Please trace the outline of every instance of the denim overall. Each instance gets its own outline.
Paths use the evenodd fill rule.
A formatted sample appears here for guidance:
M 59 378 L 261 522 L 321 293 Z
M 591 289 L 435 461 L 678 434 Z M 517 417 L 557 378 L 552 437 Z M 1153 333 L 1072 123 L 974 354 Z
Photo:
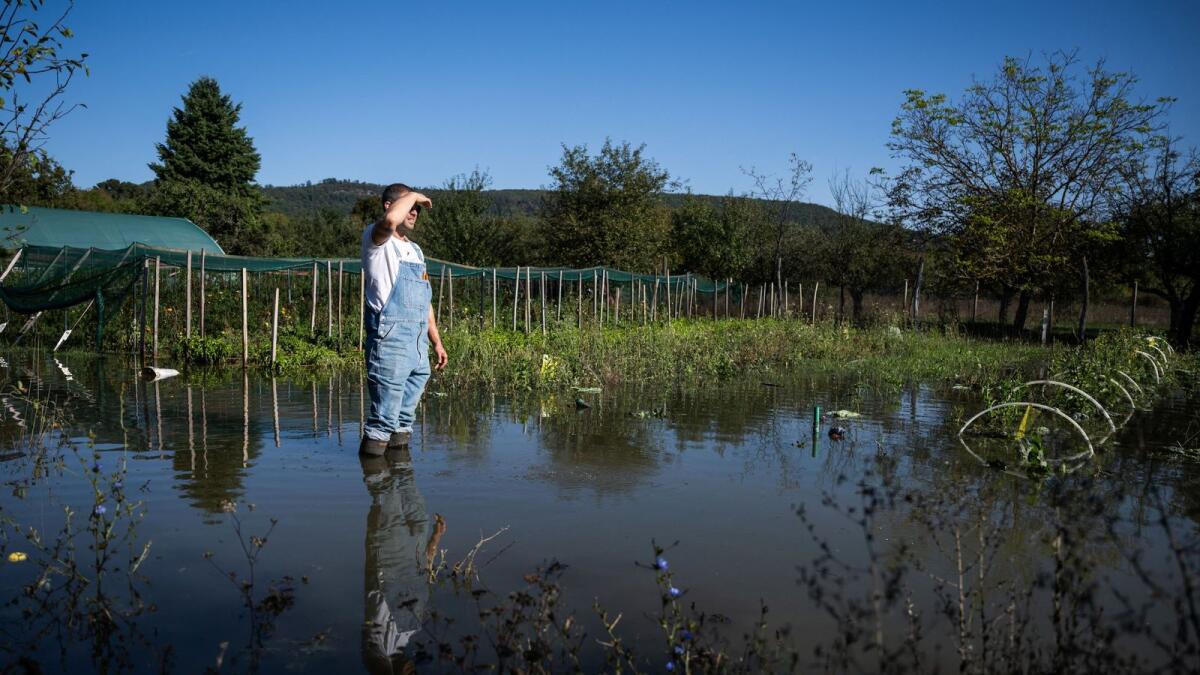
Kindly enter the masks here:
M 381 312 L 376 312 L 368 307 L 365 311 L 366 343 L 365 348 L 368 389 L 371 401 L 370 411 L 365 426 L 364 435 L 372 440 L 387 441 L 391 433 L 397 431 L 410 431 L 415 418 L 415 410 L 431 372 L 428 357 L 428 316 L 431 303 L 431 285 L 425 278 L 426 266 L 422 263 L 400 262 L 400 267 L 391 292 Z

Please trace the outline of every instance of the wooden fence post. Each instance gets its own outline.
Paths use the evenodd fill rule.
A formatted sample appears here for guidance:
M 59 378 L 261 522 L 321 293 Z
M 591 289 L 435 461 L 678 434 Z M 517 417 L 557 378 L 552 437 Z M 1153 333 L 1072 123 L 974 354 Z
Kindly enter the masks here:
M 673 309 L 671 297 L 671 277 L 669 268 L 665 268 L 665 281 L 666 303 L 666 311 L 667 322 L 671 321 Z
M 527 334 L 531 331 L 532 307 L 531 297 L 532 293 L 532 276 L 531 267 L 526 267 L 526 284 L 525 307 L 525 331 Z
M 186 255 L 186 277 L 185 300 L 186 307 L 185 314 L 185 337 L 190 338 L 192 334 L 192 252 L 189 248 Z
M 317 309 L 319 269 L 317 261 L 313 263 L 312 277 L 311 310 L 310 332 L 315 335 L 315 326 Z
M 561 323 L 562 317 L 562 296 L 564 276 L 564 272 L 560 268 L 557 289 L 557 302 L 556 317 L 558 322 Z
M 280 289 L 275 287 L 273 312 L 272 331 L 271 362 L 273 366 L 277 361 L 277 348 L 280 301 Z
M 200 289 L 199 310 L 200 314 L 199 318 L 200 336 L 202 339 L 206 337 L 206 309 L 205 305 L 206 301 L 206 250 L 202 249 L 200 261 Z
M 497 325 L 497 272 L 495 266 L 492 270 L 492 303 L 493 315 L 492 328 L 495 329 Z
M 327 335 L 331 338 L 333 329 L 333 292 L 332 269 L 331 261 L 327 259 L 326 264 L 327 290 Z
M 651 314 L 650 321 L 652 322 L 656 321 L 657 315 L 657 306 L 659 283 L 659 279 L 656 272 L 654 286 L 651 303 Z
M 546 278 L 545 273 L 543 270 L 540 274 L 540 293 L 541 315 L 541 327 L 543 335 L 545 335 L 547 330 L 546 323 Z
M 247 275 L 247 268 L 241 268 L 241 293 L 242 315 L 242 365 L 244 370 L 248 364 L 248 301 L 247 292 L 248 288 Z
M 337 332 L 338 338 L 337 342 L 339 352 L 341 349 L 343 334 L 343 306 L 344 266 L 344 261 L 339 260 L 337 292 Z
M 583 276 L 581 271 L 577 275 L 577 317 L 578 329 L 582 330 L 583 326 L 582 311 Z
M 152 358 L 156 366 L 157 364 L 159 345 L 159 327 L 160 305 L 160 282 L 161 260 L 159 256 L 155 256 L 154 290 L 153 327 L 153 341 Z
M 518 329 L 518 314 L 520 290 L 521 282 L 520 283 L 521 275 L 520 277 L 521 266 L 517 266 L 514 288 L 513 319 L 513 325 L 512 329 L 515 333 Z
M 819 281 L 814 283 L 812 306 L 811 324 L 814 325 L 817 319 L 818 309 L 817 295 L 819 288 Z M 906 281 L 906 297 L 907 295 L 907 279 Z
M 977 280 L 975 287 L 973 303 L 972 308 L 972 314 L 971 321 L 973 324 L 976 323 L 977 317 L 980 282 Z
M 440 325 L 442 317 L 442 307 L 445 287 L 446 267 L 443 266 L 439 275 L 439 281 L 436 312 L 436 320 Z
M 1136 326 L 1137 316 L 1136 316 L 1138 296 L 1138 282 L 1136 279 L 1133 286 L 1132 299 L 1130 310 L 1130 327 Z
M 360 295 L 358 343 L 358 350 L 363 351 L 364 331 L 365 309 L 365 272 L 360 270 Z

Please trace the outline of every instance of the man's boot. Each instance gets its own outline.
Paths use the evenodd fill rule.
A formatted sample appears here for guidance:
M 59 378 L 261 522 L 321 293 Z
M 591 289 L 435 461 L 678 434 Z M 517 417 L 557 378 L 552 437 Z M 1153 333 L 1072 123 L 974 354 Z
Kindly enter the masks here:
M 359 450 L 360 454 L 372 456 L 383 456 L 388 447 L 388 442 L 375 440 L 368 437 L 364 436 L 361 441 Z
M 391 434 L 387 446 L 388 449 L 396 449 L 409 447 L 412 433 L 411 431 L 396 431 Z

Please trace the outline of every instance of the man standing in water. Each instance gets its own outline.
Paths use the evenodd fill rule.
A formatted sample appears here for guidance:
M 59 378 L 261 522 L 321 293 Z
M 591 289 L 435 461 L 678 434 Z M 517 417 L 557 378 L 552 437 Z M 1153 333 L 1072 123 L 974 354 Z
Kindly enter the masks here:
M 433 207 L 430 199 L 405 185 L 397 183 L 388 186 L 382 194 L 383 216 L 365 229 L 362 238 L 361 258 L 364 277 L 367 378 L 371 404 L 360 449 L 361 454 L 380 456 L 387 450 L 407 446 L 411 437 L 416 407 L 431 373 L 429 346 L 434 348 L 433 368 L 439 371 L 446 366 L 448 358 L 440 337 L 431 303 L 431 291 L 422 250 L 407 238 L 415 228 L 421 209 Z

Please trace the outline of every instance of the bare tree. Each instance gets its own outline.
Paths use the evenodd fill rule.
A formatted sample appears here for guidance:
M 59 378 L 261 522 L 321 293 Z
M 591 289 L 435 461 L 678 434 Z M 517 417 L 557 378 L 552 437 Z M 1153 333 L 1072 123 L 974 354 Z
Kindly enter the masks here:
M 771 237 L 773 245 L 773 262 L 775 266 L 776 288 L 782 289 L 783 285 L 782 260 L 783 246 L 795 207 L 805 195 L 812 178 L 812 164 L 792 152 L 789 157 L 789 168 L 787 176 L 778 176 L 759 172 L 756 168 L 742 169 L 743 173 L 751 178 L 756 186 L 751 196 L 767 201 L 772 210 L 771 219 Z
M 43 150 L 49 126 L 83 104 L 65 102 L 64 95 L 77 72 L 88 73 L 85 63 L 88 54 L 67 57 L 62 54 L 65 42 L 74 35 L 64 23 L 73 8 L 72 2 L 49 24 L 39 22 L 37 14 L 44 8 L 44 0 L 6 0 L 0 12 L 0 199 L 6 199 L 16 172 L 24 168 L 35 168 L 46 157 Z
M 830 261 L 826 275 L 828 282 L 839 286 L 850 293 L 854 321 L 862 320 L 864 292 L 883 285 L 899 274 L 902 256 L 897 254 L 903 249 L 903 233 L 899 226 L 873 221 L 872 216 L 879 207 L 880 198 L 877 186 L 867 179 L 854 177 L 849 169 L 834 172 L 828 183 L 837 217 L 825 228 L 822 247 L 827 250 L 823 257 Z M 844 292 L 839 312 L 844 314 Z

